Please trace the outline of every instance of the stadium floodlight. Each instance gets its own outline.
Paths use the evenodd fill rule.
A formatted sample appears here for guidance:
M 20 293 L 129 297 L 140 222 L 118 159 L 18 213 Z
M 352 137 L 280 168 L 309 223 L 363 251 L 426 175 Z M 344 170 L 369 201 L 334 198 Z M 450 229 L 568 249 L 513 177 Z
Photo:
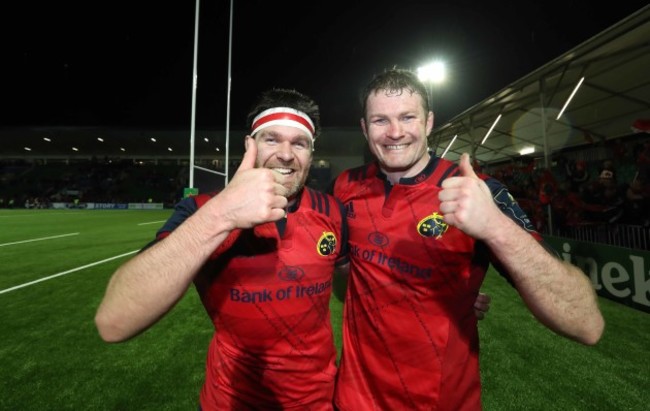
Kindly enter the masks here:
M 440 84 L 444 82 L 446 78 L 446 65 L 441 61 L 434 61 L 432 63 L 422 66 L 417 69 L 418 78 L 422 81 L 427 88 L 429 109 L 432 110 L 433 100 L 433 84 Z
M 520 155 L 524 155 L 531 154 L 535 152 L 535 147 L 533 146 L 529 146 L 531 147 L 527 147 L 523 148 L 519 151 Z
M 483 139 L 481 143 L 481 145 L 483 145 L 489 136 L 500 119 L 502 115 L 500 113 L 490 128 Z
M 441 61 L 434 61 L 434 62 L 418 68 L 417 71 L 418 78 L 423 82 L 430 84 L 439 84 L 443 82 L 446 78 L 446 68 L 445 64 Z
M 559 120 L 562 115 L 574 96 L 581 85 L 585 78 L 584 76 L 583 76 L 575 87 L 567 100 L 558 115 L 557 114 L 556 120 Z

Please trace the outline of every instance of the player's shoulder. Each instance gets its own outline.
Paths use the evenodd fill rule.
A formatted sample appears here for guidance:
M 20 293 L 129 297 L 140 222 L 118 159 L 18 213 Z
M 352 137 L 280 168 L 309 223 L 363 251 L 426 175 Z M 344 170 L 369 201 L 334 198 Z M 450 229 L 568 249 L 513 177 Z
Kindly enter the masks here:
M 340 193 L 358 187 L 358 185 L 362 184 L 369 179 L 373 178 L 377 175 L 378 169 L 376 163 L 369 163 L 363 165 L 343 170 L 336 178 L 333 183 L 332 193 L 339 198 Z
M 315 205 L 324 202 L 336 202 L 337 200 L 335 196 L 330 192 L 309 187 L 305 185 L 303 192 L 301 201 L 303 201 L 308 198 L 311 205 Z
M 326 215 L 332 215 L 334 210 L 341 208 L 341 202 L 331 193 L 315 189 L 305 186 L 301 200 L 301 208 L 305 207 Z
M 372 164 L 366 164 L 364 165 L 343 170 L 332 182 L 329 192 L 342 202 L 345 203 L 361 191 L 361 187 L 368 184 L 367 183 L 372 177 L 376 175 L 375 166 Z
M 359 181 L 364 179 L 375 175 L 377 168 L 375 163 L 369 163 L 363 165 L 351 168 L 346 169 L 342 172 L 339 175 L 336 179 L 337 182 L 346 182 Z

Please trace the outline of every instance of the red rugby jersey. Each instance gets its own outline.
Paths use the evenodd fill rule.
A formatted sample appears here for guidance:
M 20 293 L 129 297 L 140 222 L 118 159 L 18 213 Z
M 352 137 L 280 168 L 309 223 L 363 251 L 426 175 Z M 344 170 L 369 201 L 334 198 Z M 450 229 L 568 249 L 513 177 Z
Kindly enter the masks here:
M 457 166 L 449 161 L 433 157 L 424 171 L 415 177 L 403 179 L 392 187 L 375 163 L 343 172 L 335 182 L 333 194 L 345 205 L 348 220 L 351 269 L 344 309 L 343 349 L 335 394 L 335 405 L 342 410 L 481 410 L 477 320 L 473 306 L 489 263 L 487 248 L 459 230 L 445 224 L 439 211 L 438 194 L 441 182 L 458 171 Z M 500 183 L 490 178 L 488 183 L 501 209 L 529 230 L 530 222 Z
M 339 203 L 326 194 L 305 187 L 301 196 L 298 208 L 288 214 L 282 236 L 275 223 L 266 223 L 249 230 L 236 230 L 212 256 L 195 280 L 195 286 L 214 325 L 215 332 L 207 353 L 206 378 L 201 393 L 201 406 L 204 411 L 230 409 L 299 409 L 332 410 L 336 354 L 331 327 L 329 306 L 335 261 L 345 257 L 341 251 L 345 243 L 342 210 Z M 162 237 L 193 212 L 191 204 L 184 204 L 160 233 Z M 207 198 L 196 198 L 203 203 Z

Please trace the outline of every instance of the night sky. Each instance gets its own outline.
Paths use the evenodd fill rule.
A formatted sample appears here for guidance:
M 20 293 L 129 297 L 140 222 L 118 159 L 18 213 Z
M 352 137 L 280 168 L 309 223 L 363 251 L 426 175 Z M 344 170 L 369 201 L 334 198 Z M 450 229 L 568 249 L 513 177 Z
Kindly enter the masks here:
M 450 81 L 436 89 L 434 107 L 439 125 L 646 5 L 647 1 L 594 2 L 590 1 L 390 1 L 234 1 L 230 109 L 230 128 L 244 127 L 245 116 L 255 96 L 264 89 L 275 87 L 295 88 L 312 96 L 321 106 L 323 127 L 357 127 L 359 115 L 358 92 L 372 75 L 394 65 L 413 69 L 437 57 L 447 61 Z M 3 12 L 2 39 L 4 50 L 2 84 L 3 113 L 0 126 L 101 126 L 161 128 L 189 128 L 191 123 L 193 59 L 196 3 L 192 1 L 113 1 L 17 2 Z M 223 129 L 226 125 L 228 94 L 228 49 L 230 1 L 200 1 L 196 127 Z

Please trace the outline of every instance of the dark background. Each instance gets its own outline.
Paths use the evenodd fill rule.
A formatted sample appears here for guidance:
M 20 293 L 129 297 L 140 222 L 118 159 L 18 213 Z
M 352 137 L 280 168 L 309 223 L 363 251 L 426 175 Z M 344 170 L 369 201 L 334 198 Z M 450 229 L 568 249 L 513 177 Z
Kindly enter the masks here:
M 323 127 L 356 127 L 359 116 L 358 92 L 373 74 L 393 65 L 414 69 L 439 56 L 447 62 L 450 82 L 434 91 L 436 123 L 440 124 L 646 5 L 648 1 L 591 2 L 585 1 L 514 1 L 510 2 L 438 1 L 234 1 L 232 31 L 231 92 L 228 96 L 229 60 L 230 1 L 200 1 L 196 122 L 197 127 L 225 128 L 230 98 L 230 127 L 243 127 L 250 104 L 259 92 L 270 87 L 292 87 L 311 95 L 321 106 Z M 2 97 L 4 105 L 0 126 L 64 126 L 189 127 L 191 123 L 193 63 L 196 3 L 192 1 L 116 1 L 16 2 L 2 11 Z

